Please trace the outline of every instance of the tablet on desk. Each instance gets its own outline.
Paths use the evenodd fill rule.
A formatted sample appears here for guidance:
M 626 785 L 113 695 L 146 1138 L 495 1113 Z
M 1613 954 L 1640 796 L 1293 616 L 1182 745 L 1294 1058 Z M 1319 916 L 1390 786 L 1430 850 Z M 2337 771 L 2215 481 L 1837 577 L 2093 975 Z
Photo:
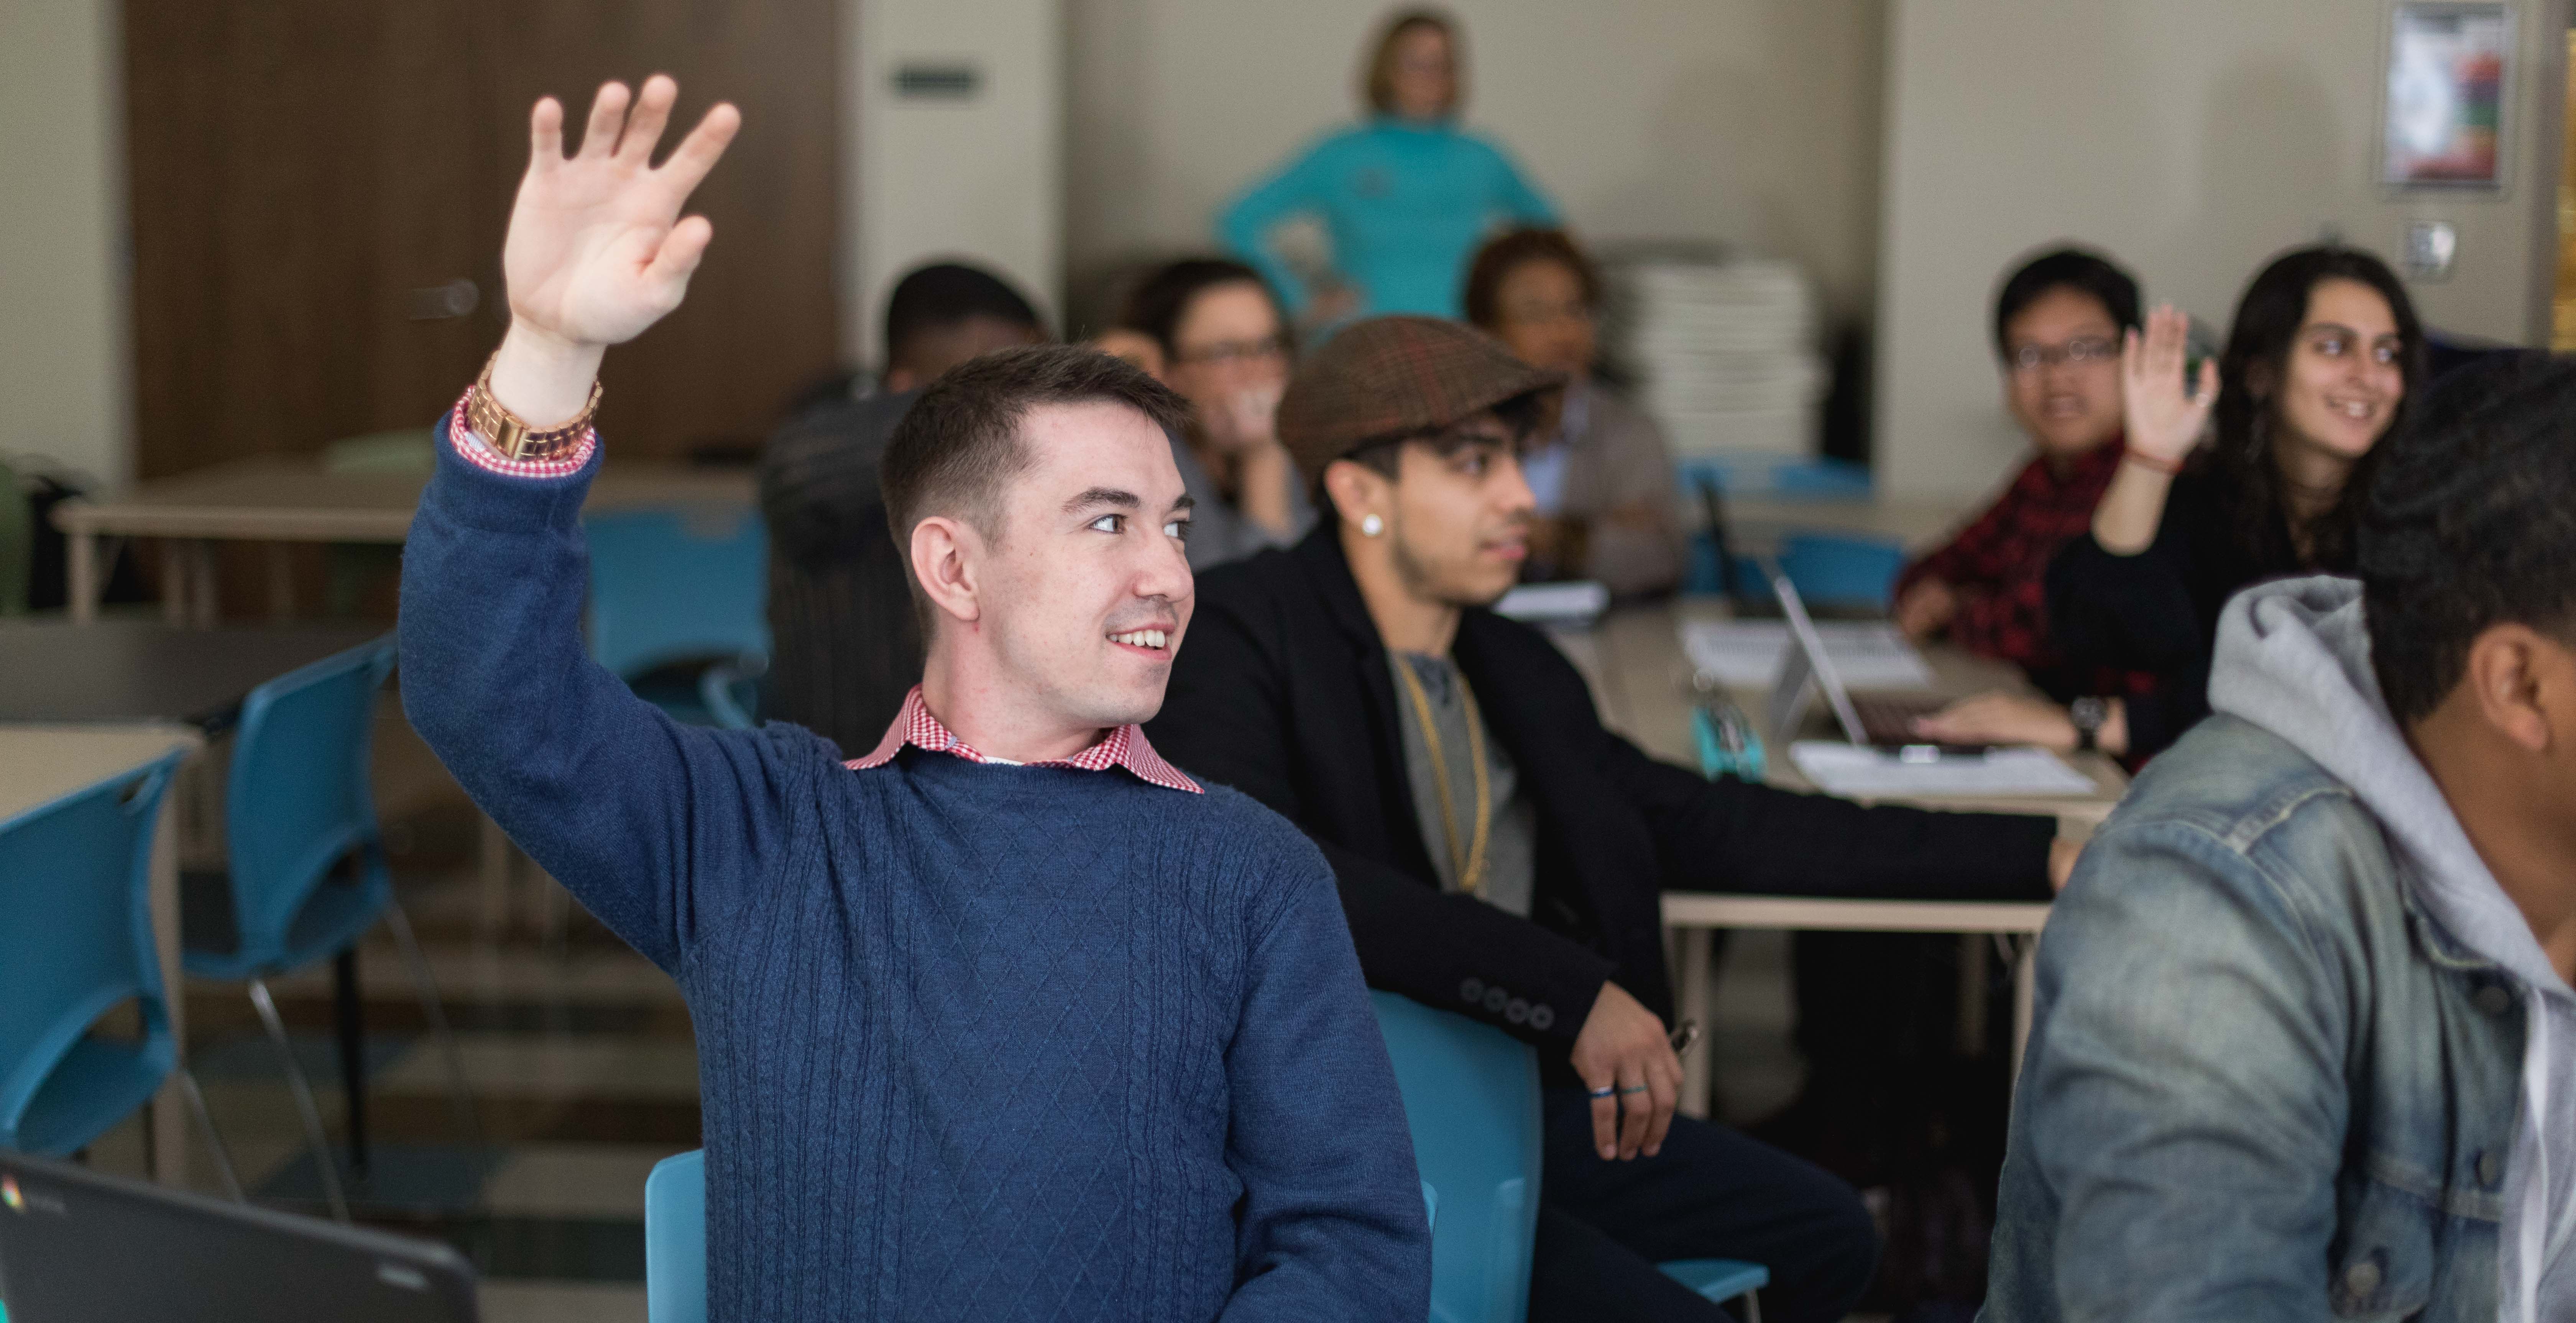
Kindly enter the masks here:
M 1794 741 L 1814 691 L 1822 691 L 1839 727 L 1852 745 L 1898 752 L 1908 761 L 1920 763 L 1947 758 L 1983 758 L 1989 746 L 1952 746 L 1923 741 L 1913 735 L 1913 719 L 1938 710 L 1944 703 L 1928 696 L 1855 700 L 1846 688 L 1836 662 L 1806 610 L 1798 592 L 1785 574 L 1774 574 L 1773 585 L 1792 633 L 1767 712 L 1775 743 L 1785 746 Z
M 178 1192 L 12 1153 L 0 1153 L 0 1319 L 10 1323 L 90 1323 L 101 1320 L 147 1320 L 163 1323 L 475 1323 L 476 1279 L 465 1259 L 449 1246 Z

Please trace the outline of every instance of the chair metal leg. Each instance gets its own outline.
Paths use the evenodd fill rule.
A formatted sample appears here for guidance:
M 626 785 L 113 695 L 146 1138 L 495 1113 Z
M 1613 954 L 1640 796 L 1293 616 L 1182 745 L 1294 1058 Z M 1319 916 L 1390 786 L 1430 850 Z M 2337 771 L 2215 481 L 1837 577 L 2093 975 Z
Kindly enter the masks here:
M 468 1150 L 479 1153 L 483 1146 L 474 1099 L 464 1067 L 459 1043 L 444 1014 L 443 1004 L 434 976 L 405 912 L 398 902 L 389 902 L 386 918 L 407 963 L 428 1024 L 442 1054 L 449 1079 L 451 1100 L 460 1136 Z
M 182 1065 L 175 1072 L 183 1094 L 207 1140 L 225 1192 L 236 1203 L 247 1202 L 246 1195 L 228 1148 L 216 1127 L 206 1100 L 192 1072 Z
M 357 948 L 354 944 L 334 958 L 334 1002 L 337 1043 L 347 1108 L 346 1127 L 353 1175 L 365 1181 L 370 1159 L 367 1123 L 367 1091 L 363 994 L 359 977 Z
M 335 1219 L 345 1224 L 353 1221 L 340 1183 L 335 1156 L 329 1148 L 312 1088 L 293 1053 L 291 1044 L 265 981 L 255 977 L 249 981 L 249 996 L 281 1058 L 288 1076 L 290 1088 L 311 1147 L 328 1204 Z
M 1762 1323 L 1757 1292 L 1748 1291 L 1741 1297 L 1745 1307 L 1745 1323 Z

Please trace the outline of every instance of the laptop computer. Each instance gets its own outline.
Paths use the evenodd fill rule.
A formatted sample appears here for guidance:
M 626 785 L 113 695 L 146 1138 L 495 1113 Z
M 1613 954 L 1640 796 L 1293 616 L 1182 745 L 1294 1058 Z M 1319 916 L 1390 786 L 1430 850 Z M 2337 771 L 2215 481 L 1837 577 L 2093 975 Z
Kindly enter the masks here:
M 1844 685 L 1799 594 L 1785 574 L 1773 574 L 1772 582 L 1792 637 L 1766 711 L 1775 742 L 1785 748 L 1796 737 L 1814 693 L 1821 690 L 1844 737 L 1854 745 L 1892 750 L 1911 760 L 1953 756 L 1984 756 L 1988 746 L 1941 745 L 1918 737 L 1912 732 L 1912 721 L 1947 706 L 1944 700 L 1929 696 L 1896 696 L 1855 700 Z
M 90 1323 L 104 1319 L 174 1323 L 473 1323 L 477 1316 L 475 1275 L 466 1260 L 449 1246 L 199 1196 L 96 1173 L 80 1167 L 0 1151 L 0 1319 L 10 1323 Z

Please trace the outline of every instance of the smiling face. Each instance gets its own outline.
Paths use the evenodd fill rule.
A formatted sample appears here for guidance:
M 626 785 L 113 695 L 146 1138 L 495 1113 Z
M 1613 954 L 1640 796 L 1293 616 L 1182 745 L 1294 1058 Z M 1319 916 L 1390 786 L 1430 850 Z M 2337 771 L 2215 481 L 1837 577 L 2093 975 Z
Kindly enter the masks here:
M 1106 402 L 1034 407 L 1020 423 L 1032 463 L 1004 486 L 994 522 L 999 541 L 987 544 L 969 530 L 977 619 L 938 621 L 940 630 L 971 630 L 991 652 L 995 682 L 1019 689 L 1032 706 L 1067 725 L 1110 727 L 1144 721 L 1156 714 L 1193 606 L 1193 579 L 1183 552 L 1190 507 L 1165 434 L 1152 420 L 1124 405 Z
M 1596 319 L 1578 274 L 1558 260 L 1533 259 L 1519 262 L 1497 282 L 1494 301 L 1494 331 L 1523 363 L 1580 378 L 1586 374 L 1596 354 Z
M 2122 329 L 2101 300 L 2081 290 L 2061 285 L 2043 292 L 2011 318 L 2004 335 L 2004 383 L 2007 408 L 2044 456 L 2068 460 L 2108 440 L 2122 429 L 2124 401 L 2118 359 Z
M 2336 278 L 2321 281 L 2310 292 L 2305 319 L 2293 340 L 2270 403 L 2279 426 L 2276 446 L 2308 446 L 2347 460 L 2358 460 L 2387 432 L 2406 390 L 2402 363 L 2406 348 L 2390 303 L 2378 291 L 2359 281 Z
M 1203 419 L 1218 416 L 1247 392 L 1265 392 L 1275 399 L 1288 379 L 1288 357 L 1280 315 L 1266 292 L 1254 283 L 1238 281 L 1209 286 L 1191 298 L 1173 329 L 1173 350 L 1165 369 L 1165 377 Z

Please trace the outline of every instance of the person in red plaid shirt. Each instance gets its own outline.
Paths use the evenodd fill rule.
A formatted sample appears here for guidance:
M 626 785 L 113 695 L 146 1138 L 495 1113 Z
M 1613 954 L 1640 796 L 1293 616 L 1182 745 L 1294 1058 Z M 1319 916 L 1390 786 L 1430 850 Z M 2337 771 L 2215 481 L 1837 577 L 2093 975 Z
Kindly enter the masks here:
M 2002 363 L 2005 404 L 2037 451 L 1996 501 L 1943 546 L 1908 565 L 1897 583 L 1895 621 L 1917 642 L 1939 637 L 1976 654 L 2021 666 L 2043 690 L 2059 698 L 2126 695 L 2139 681 L 2124 674 L 2074 673 L 2050 641 L 2044 575 L 2058 548 L 2089 529 L 2096 504 L 2118 469 L 2124 405 L 2119 359 L 2124 331 L 2140 326 L 2140 296 L 2135 278 L 2103 256 L 2066 247 L 2031 258 L 2006 278 L 1997 297 L 1993 334 Z M 2013 733 L 2022 741 L 2072 748 L 2078 740 L 2065 707 L 1997 694 L 1966 699 L 1934 720 L 1972 722 L 1982 731 Z

